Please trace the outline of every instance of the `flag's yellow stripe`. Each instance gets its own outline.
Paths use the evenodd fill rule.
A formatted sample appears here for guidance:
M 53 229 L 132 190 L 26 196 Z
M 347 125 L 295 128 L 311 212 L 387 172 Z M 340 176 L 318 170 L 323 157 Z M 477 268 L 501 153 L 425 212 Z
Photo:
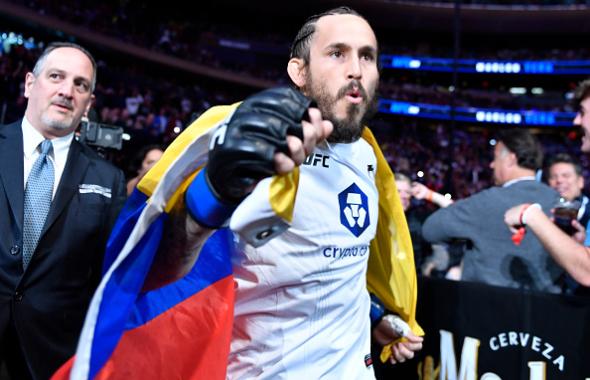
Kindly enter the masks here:
M 398 193 L 393 174 L 369 128 L 365 128 L 363 138 L 373 147 L 377 160 L 376 184 L 379 194 L 379 218 L 376 236 L 371 245 L 367 276 L 367 288 L 373 293 L 385 304 L 386 308 L 400 315 L 409 325 L 416 335 L 425 335 L 423 330 L 416 321 L 417 282 L 412 244 L 408 226 Z M 391 346 L 386 346 L 382 353 L 381 358 L 384 362 L 391 354 Z
M 296 196 L 299 182 L 299 168 L 297 167 L 289 174 L 273 177 L 269 191 L 270 204 L 274 212 L 284 220 L 290 223 L 292 221 Z

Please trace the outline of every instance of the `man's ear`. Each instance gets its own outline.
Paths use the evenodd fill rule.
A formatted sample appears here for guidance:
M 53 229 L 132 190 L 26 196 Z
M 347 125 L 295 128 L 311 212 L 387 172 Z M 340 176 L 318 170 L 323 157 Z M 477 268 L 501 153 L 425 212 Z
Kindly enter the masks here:
M 291 58 L 288 63 L 287 70 L 289 76 L 292 81 L 298 88 L 302 88 L 305 84 L 306 80 L 306 66 L 304 61 L 300 58 Z
M 89 113 L 90 109 L 94 106 L 96 99 L 94 94 L 92 94 L 85 109 L 83 116 L 87 118 Z
M 28 72 L 25 77 L 25 79 L 24 94 L 25 98 L 29 98 L 32 85 L 34 84 L 36 78 L 34 74 L 32 72 Z
M 518 166 L 518 158 L 516 154 L 510 151 L 506 151 L 508 152 L 508 162 L 510 166 Z

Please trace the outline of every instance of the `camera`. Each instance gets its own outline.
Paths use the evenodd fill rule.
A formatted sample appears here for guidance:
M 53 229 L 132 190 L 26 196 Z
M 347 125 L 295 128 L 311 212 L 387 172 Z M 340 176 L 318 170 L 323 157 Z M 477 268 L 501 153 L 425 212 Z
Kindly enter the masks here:
M 83 121 L 80 125 L 80 134 L 79 141 L 84 143 L 90 146 L 105 149 L 121 150 L 123 138 L 123 128 L 121 127 L 89 121 Z

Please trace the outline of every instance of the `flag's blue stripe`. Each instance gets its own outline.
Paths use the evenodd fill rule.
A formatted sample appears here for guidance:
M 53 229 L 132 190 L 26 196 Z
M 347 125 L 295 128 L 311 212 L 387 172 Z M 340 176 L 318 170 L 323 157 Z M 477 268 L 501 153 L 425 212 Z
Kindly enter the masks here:
M 119 214 L 118 218 L 113 228 L 107 244 L 107 248 L 103 263 L 103 276 L 108 270 L 122 249 L 146 204 L 147 196 L 135 188 L 132 193 L 128 198 L 123 208 Z
M 123 329 L 144 282 L 160 242 L 164 223 L 168 216 L 163 212 L 151 225 L 142 238 L 126 259 L 122 262 L 112 274 L 104 289 L 103 296 L 98 315 L 92 344 L 89 374 L 90 379 L 94 378 L 109 358 L 122 335 Z
M 138 298 L 132 315 L 125 326 L 126 329 L 131 329 L 142 325 L 214 283 L 232 274 L 231 257 L 233 242 L 233 235 L 229 229 L 222 229 L 215 232 L 207 241 L 203 247 L 196 263 L 190 272 L 183 278 L 164 287 L 141 294 Z

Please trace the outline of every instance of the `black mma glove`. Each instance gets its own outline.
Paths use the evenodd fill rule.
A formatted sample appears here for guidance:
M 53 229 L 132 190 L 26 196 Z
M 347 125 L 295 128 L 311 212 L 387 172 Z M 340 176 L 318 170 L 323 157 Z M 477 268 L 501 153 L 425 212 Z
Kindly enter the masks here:
M 219 126 L 211 140 L 208 164 L 188 188 L 185 196 L 188 211 L 197 222 L 205 227 L 218 228 L 224 224 L 239 204 L 254 188 L 258 181 L 275 174 L 274 163 L 275 152 L 282 152 L 288 155 L 287 135 L 293 135 L 303 140 L 303 130 L 301 122 L 307 115 L 307 110 L 312 102 L 295 89 L 288 87 L 280 87 L 263 91 L 248 98 L 237 108 L 228 123 Z

